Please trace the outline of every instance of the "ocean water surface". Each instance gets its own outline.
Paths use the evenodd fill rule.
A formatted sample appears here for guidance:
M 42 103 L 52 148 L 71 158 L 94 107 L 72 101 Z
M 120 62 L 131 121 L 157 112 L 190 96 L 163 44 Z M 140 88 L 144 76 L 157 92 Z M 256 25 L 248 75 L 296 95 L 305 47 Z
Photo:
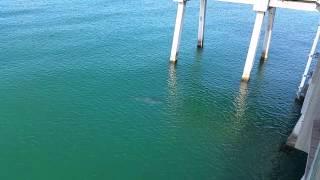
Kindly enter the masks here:
M 248 84 L 239 83 L 248 47 L 255 16 L 251 6 L 224 3 L 213 1 L 208 2 L 207 22 L 204 49 L 196 50 L 198 11 L 198 1 L 188 2 L 178 64 L 174 66 L 169 64 L 169 57 L 177 4 L 167 0 L 90 0 L 0 0 L 0 180 L 53 180 L 88 179 L 92 180 L 111 179 L 125 180 L 130 179 L 221 179 L 280 179 L 285 180 L 298 179 L 302 176 L 307 154 L 293 150 L 284 150 L 282 147 L 298 118 L 300 105 L 295 100 L 295 94 L 316 29 L 318 19 L 317 14 L 281 9 L 277 11 L 269 58 L 265 63 L 259 63 L 260 47 L 257 54 L 257 59 Z

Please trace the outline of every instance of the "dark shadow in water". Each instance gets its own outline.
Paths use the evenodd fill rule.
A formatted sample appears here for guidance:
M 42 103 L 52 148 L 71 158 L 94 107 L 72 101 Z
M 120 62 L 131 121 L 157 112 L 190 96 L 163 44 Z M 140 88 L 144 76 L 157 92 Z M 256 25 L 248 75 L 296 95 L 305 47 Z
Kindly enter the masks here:
M 300 116 L 301 106 L 298 102 L 294 101 L 291 106 L 291 109 L 288 115 L 287 114 L 286 122 L 291 125 L 282 132 L 280 133 L 285 137 L 282 143 L 279 147 L 279 152 L 277 156 L 273 160 L 274 167 L 270 176 L 271 179 L 275 179 L 284 180 L 291 179 L 294 177 L 302 177 L 304 173 L 306 163 L 307 159 L 307 155 L 306 153 L 291 147 L 290 147 L 286 144 L 287 138 L 291 133 L 294 127 Z
M 279 154 L 277 156 L 273 158 L 272 162 L 273 166 L 272 171 L 270 174 L 270 179 L 275 179 L 284 180 L 293 179 L 297 177 L 299 179 L 303 176 L 307 158 L 307 154 L 304 152 L 294 149 L 292 149 L 289 151 L 277 153 Z
M 202 61 L 203 53 L 202 55 L 203 49 L 204 48 L 197 48 L 195 54 L 195 61 L 191 68 L 192 68 L 191 78 L 193 79 L 193 82 L 201 83 L 201 78 L 200 80 L 202 73 Z
M 197 61 L 198 59 L 202 59 L 203 48 L 196 48 L 196 57 Z
M 201 48 L 197 47 L 195 51 L 195 59 L 197 62 L 202 60 L 203 54 L 203 50 L 204 52 L 203 48 Z
M 267 62 L 264 60 L 260 60 L 259 63 L 258 67 L 257 76 L 258 81 L 262 81 L 264 79 L 266 64 Z
M 197 52 L 195 55 L 195 61 L 191 66 L 192 71 L 191 72 L 191 77 L 193 81 L 193 82 L 198 83 L 202 82 L 201 81 L 200 79 L 202 74 L 202 53 Z

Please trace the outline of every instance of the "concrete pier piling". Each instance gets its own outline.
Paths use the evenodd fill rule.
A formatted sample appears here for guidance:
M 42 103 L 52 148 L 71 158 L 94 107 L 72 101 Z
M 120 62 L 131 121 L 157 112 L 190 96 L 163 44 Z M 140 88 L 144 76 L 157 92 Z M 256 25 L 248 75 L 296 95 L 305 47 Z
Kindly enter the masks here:
M 199 15 L 199 19 L 198 36 L 198 40 L 197 47 L 199 48 L 203 48 L 204 36 L 205 25 L 206 13 L 207 0 L 200 0 L 200 6 Z
M 247 56 L 245 63 L 244 70 L 243 69 L 242 81 L 247 81 L 249 80 L 251 71 L 253 66 L 259 40 L 261 29 L 262 26 L 265 13 L 263 12 L 257 12 L 254 26 L 248 51 Z
M 176 20 L 174 33 L 173 37 L 171 53 L 170 60 L 172 62 L 176 62 L 179 50 L 179 48 L 181 37 L 183 27 L 183 23 L 185 11 L 186 4 L 187 0 L 178 0 L 178 6 Z
M 242 77 L 242 81 L 248 81 L 250 77 L 250 75 L 254 62 L 258 45 L 261 31 L 265 14 L 265 13 L 268 9 L 269 1 L 256 1 L 256 3 L 254 5 L 253 9 L 256 13 L 256 17 L 252 34 L 249 47 L 245 64 Z
M 271 40 L 273 27 L 274 21 L 276 10 L 276 8 L 269 8 L 268 13 L 268 23 L 265 31 L 265 35 L 264 39 L 263 48 L 261 59 L 262 60 L 266 60 L 268 57 L 269 51 Z
M 315 12 L 319 12 L 320 8 L 320 0 L 304 1 L 290 1 L 286 0 L 282 1 L 278 0 L 217 0 L 222 2 L 237 3 L 244 4 L 253 5 L 253 9 L 256 13 L 256 16 L 252 34 L 243 72 L 241 80 L 245 82 L 249 80 L 251 71 L 253 66 L 256 55 L 257 48 L 259 44 L 259 40 L 264 19 L 265 13 L 268 12 L 268 22 L 265 33 L 263 45 L 263 49 L 261 57 L 262 60 L 266 60 L 268 57 L 270 47 L 273 28 L 276 10 L 276 8 L 281 8 L 298 10 Z M 178 7 L 172 45 L 170 60 L 172 62 L 176 62 L 178 56 L 184 16 L 186 5 L 187 0 L 173 0 L 178 2 Z M 205 23 L 206 19 L 206 14 L 207 0 L 200 0 L 199 20 L 198 31 L 198 39 L 197 44 L 198 48 L 203 48 L 204 42 Z

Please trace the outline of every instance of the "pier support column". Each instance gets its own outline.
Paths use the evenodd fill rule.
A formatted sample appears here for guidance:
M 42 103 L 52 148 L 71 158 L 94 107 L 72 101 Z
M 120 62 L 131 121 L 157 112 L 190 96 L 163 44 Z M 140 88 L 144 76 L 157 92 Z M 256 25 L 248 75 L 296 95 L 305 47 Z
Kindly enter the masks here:
M 186 1 L 188 0 L 178 0 L 178 6 L 176 20 L 174 32 L 172 44 L 171 54 L 170 59 L 171 62 L 176 62 L 178 54 L 181 37 L 182 30 L 184 17 L 185 11 Z
M 261 29 L 262 26 L 265 13 L 263 12 L 257 12 L 254 26 L 250 43 L 248 52 L 242 77 L 242 81 L 248 81 L 250 77 L 251 70 L 253 66 L 257 48 L 259 40 Z
M 243 69 L 242 81 L 248 81 L 250 77 L 250 75 L 254 62 L 254 61 L 256 54 L 257 48 L 259 41 L 261 30 L 265 14 L 269 7 L 269 0 L 257 0 L 254 5 L 253 10 L 256 11 L 256 15 L 255 22 L 252 34 L 250 43 L 246 60 L 244 70 Z
M 276 8 L 270 8 L 268 12 L 268 23 L 265 33 L 264 41 L 263 45 L 263 49 L 261 58 L 262 60 L 266 60 L 268 57 L 269 50 L 270 46 L 271 39 L 273 27 L 275 14 L 276 12 Z
M 200 0 L 200 4 L 199 19 L 198 36 L 198 40 L 197 47 L 199 48 L 203 48 L 204 34 L 205 26 L 206 12 L 207 0 Z

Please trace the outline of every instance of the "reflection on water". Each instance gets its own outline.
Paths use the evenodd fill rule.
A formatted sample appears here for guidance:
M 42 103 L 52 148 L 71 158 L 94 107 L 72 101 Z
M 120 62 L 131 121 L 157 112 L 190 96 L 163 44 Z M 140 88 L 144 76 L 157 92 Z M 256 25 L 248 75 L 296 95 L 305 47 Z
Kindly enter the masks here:
M 206 33 L 207 41 L 204 49 L 196 49 L 194 38 L 185 36 L 180 59 L 177 65 L 171 64 L 167 67 L 173 31 L 171 26 L 176 15 L 176 4 L 169 1 L 112 1 L 96 0 L 90 1 L 76 0 L 72 1 L 62 0 L 51 1 L 39 0 L 26 3 L 22 1 L 0 0 L 1 20 L 0 37 L 0 94 L 1 98 L 0 111 L 0 138 L 1 148 L 0 179 L 48 179 L 48 172 L 54 170 L 49 179 L 133 179 L 211 179 L 286 179 L 297 179 L 303 171 L 303 163 L 299 163 L 278 151 L 278 145 L 287 138 L 278 134 L 285 134 L 294 124 L 296 112 L 288 116 L 300 77 L 295 75 L 298 71 L 303 72 L 304 67 L 299 66 L 305 59 L 305 43 L 312 39 L 314 34 L 309 27 L 319 19 L 313 15 L 285 12 L 277 20 L 281 26 L 277 26 L 275 36 L 273 55 L 258 71 L 254 67 L 249 95 L 246 83 L 238 84 L 243 68 L 243 59 L 247 53 L 244 47 L 250 37 L 251 23 L 246 23 L 255 19 L 246 8 L 221 3 L 211 4 L 219 10 L 208 14 L 220 28 L 210 25 Z M 185 22 L 186 34 L 193 34 L 194 20 Z M 271 171 L 284 178 L 267 178 Z M 198 8 L 188 8 L 189 15 L 197 14 Z M 293 24 L 292 20 L 302 17 L 306 20 Z M 293 35 L 287 31 L 299 32 L 291 42 Z M 195 7 L 199 4 L 193 0 L 189 5 Z
M 248 93 L 248 83 L 246 82 L 242 82 L 241 80 L 240 85 L 239 92 L 235 99 L 235 115 L 236 119 L 240 119 L 244 116 L 246 109 L 247 105 L 247 101 L 246 101 Z
M 168 74 L 168 82 L 167 80 L 168 88 L 168 103 L 170 107 L 171 108 L 172 108 L 176 107 L 177 101 L 177 86 L 176 69 L 176 64 L 169 63 Z
M 176 71 L 176 65 L 174 64 L 170 64 L 169 69 L 168 78 L 169 76 L 168 81 L 168 88 L 170 96 L 176 96 L 177 86 Z

